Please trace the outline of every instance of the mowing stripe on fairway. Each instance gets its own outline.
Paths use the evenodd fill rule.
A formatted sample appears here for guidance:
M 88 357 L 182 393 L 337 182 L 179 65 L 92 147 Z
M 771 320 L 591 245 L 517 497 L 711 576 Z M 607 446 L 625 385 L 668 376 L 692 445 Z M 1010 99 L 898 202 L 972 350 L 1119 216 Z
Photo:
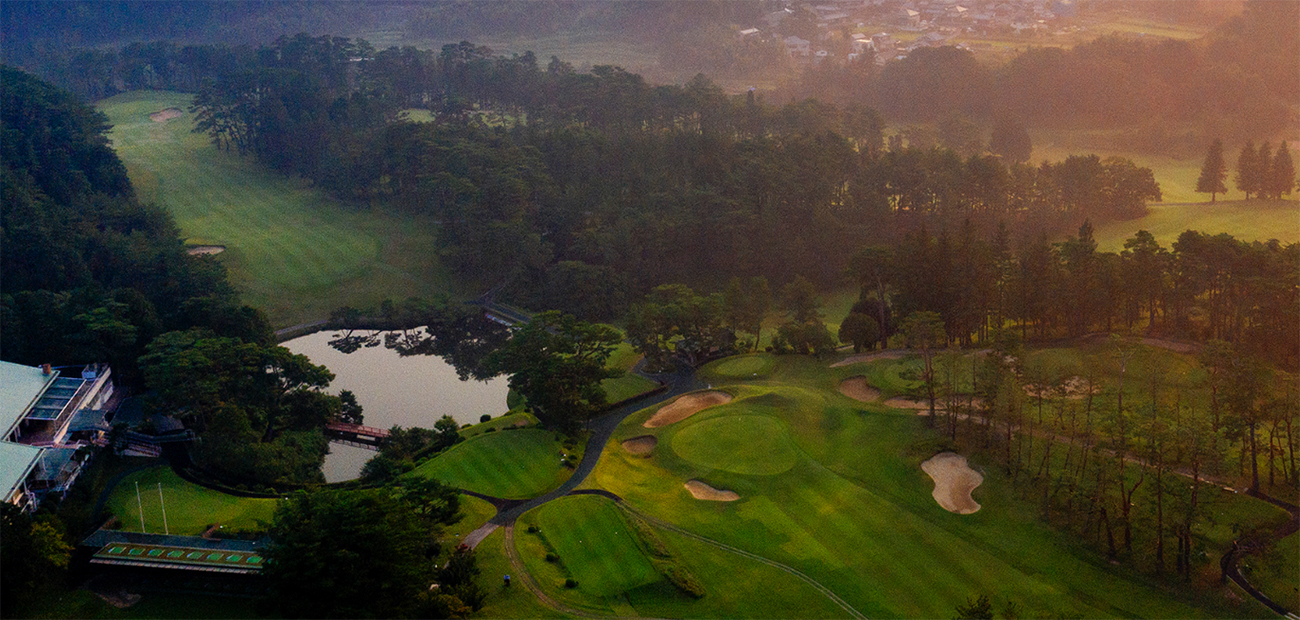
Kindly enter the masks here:
M 829 589 L 807 575 L 791 567 L 755 554 L 725 544 L 707 537 L 696 534 L 650 516 L 635 510 L 625 502 L 620 501 L 616 504 L 631 516 L 649 524 L 710 545 L 717 548 L 773 567 L 788 573 L 805 582 L 816 589 L 855 618 L 866 620 L 866 617 Z
M 555 440 L 552 432 L 538 429 L 516 429 L 482 434 L 462 442 L 414 470 L 413 475 L 436 478 L 449 485 L 495 497 L 518 499 L 530 498 L 547 492 L 560 484 L 565 473 L 560 463 L 561 445 Z

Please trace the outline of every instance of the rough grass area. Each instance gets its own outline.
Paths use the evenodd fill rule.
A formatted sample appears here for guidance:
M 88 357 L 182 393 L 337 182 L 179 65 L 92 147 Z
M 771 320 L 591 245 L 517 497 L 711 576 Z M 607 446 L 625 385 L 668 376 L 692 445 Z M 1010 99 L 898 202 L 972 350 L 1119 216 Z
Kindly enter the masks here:
M 454 548 L 468 534 L 484 524 L 496 513 L 496 509 L 487 501 L 467 495 L 460 495 L 460 520 L 453 524 L 445 527 L 443 534 L 443 542 Z
M 1270 555 L 1265 558 L 1250 558 L 1246 560 L 1248 571 L 1247 577 L 1250 583 L 1259 589 L 1276 602 L 1292 610 L 1300 610 L 1300 534 L 1293 534 L 1278 542 Z
M 468 439 L 481 435 L 490 431 L 495 432 L 503 430 L 530 427 L 538 424 L 534 415 L 521 410 L 513 410 L 500 416 L 492 418 L 487 422 L 482 422 L 460 430 L 460 434 L 463 438 Z
M 660 449 L 648 457 L 633 456 L 615 448 L 607 449 L 587 486 L 604 488 L 621 496 L 637 509 L 699 534 L 793 566 L 830 588 L 868 617 L 951 617 L 955 606 L 980 593 L 1018 603 L 1025 616 L 1118 617 L 1221 617 L 1259 613 L 1252 603 L 1225 609 L 1202 594 L 1172 594 L 1123 566 L 1113 566 L 1073 537 L 1041 522 L 1037 505 L 1019 498 L 998 466 L 976 461 L 986 480 L 974 495 L 983 508 L 972 516 L 948 513 L 931 498 L 932 484 L 918 465 L 938 451 L 939 440 L 930 435 L 920 417 L 849 399 L 833 391 L 841 378 L 865 372 L 862 364 L 832 370 L 822 361 L 786 355 L 763 385 L 740 383 L 727 387 L 738 395 L 732 403 L 674 425 L 651 430 L 661 443 L 670 444 L 738 408 L 782 426 L 796 447 L 799 458 L 789 470 L 772 476 L 735 473 Z M 681 484 L 692 478 L 739 492 L 741 499 L 729 503 L 695 501 Z M 886 385 L 903 382 L 896 367 L 911 365 L 909 360 L 888 360 L 865 365 L 868 376 L 884 376 Z M 611 438 L 612 443 L 648 433 L 642 424 L 653 412 L 649 410 L 631 415 Z M 732 586 L 761 599 L 771 584 L 750 585 L 737 581 Z M 716 559 L 719 552 L 704 550 L 701 555 Z M 650 614 L 652 607 L 637 607 L 642 614 Z M 778 616 L 775 610 L 758 615 Z
M 185 618 L 202 619 L 206 618 L 219 619 L 258 618 L 265 617 L 257 612 L 257 600 L 253 598 L 244 598 L 225 595 L 209 595 L 196 592 L 167 592 L 153 591 L 145 592 L 139 602 L 125 609 L 112 606 L 87 589 L 51 591 L 49 596 L 41 599 L 41 609 L 27 610 L 31 615 L 24 614 L 19 617 L 52 618 L 114 619 L 165 619 Z
M 518 581 L 521 577 L 511 565 L 504 551 L 504 530 L 499 528 L 481 542 L 475 551 L 477 565 L 481 572 L 479 581 L 487 593 L 484 607 L 476 616 L 483 618 L 564 618 L 571 617 L 543 605 L 533 593 Z M 514 582 L 510 587 L 505 587 L 503 575 L 511 575 Z M 520 528 L 516 533 L 516 540 L 526 536 Z
M 556 487 L 573 472 L 560 464 L 562 446 L 551 432 L 538 429 L 521 429 L 482 434 L 457 445 L 417 468 L 412 474 L 436 479 L 455 487 L 497 497 L 522 499 L 537 496 Z
M 212 524 L 223 524 L 225 531 L 262 530 L 262 524 L 271 521 L 277 503 L 276 499 L 240 498 L 190 483 L 180 478 L 168 467 L 161 466 L 129 475 L 124 478 L 112 492 L 107 503 L 107 509 L 121 521 L 123 531 L 141 532 L 140 508 L 143 508 L 145 532 L 162 534 L 165 530 L 178 535 L 200 535 Z M 159 498 L 159 483 L 162 489 L 162 503 Z M 139 502 L 136 495 L 137 482 L 139 486 Z M 163 507 L 166 511 L 166 525 L 163 516 Z
M 221 151 L 211 144 L 206 135 L 192 133 L 193 115 L 189 113 L 162 123 L 150 120 L 149 115 L 167 108 L 189 109 L 191 95 L 171 92 L 139 91 L 122 94 L 97 103 L 114 126 L 109 136 L 142 200 L 167 207 L 190 243 L 224 245 L 227 250 L 216 256 L 229 268 L 232 282 L 242 291 L 244 301 L 265 310 L 277 327 L 324 318 L 338 306 L 369 307 L 388 297 L 428 296 L 449 290 L 449 280 L 434 256 L 434 227 L 429 223 L 372 209 L 345 206 L 300 181 L 279 176 L 261 168 L 252 159 Z

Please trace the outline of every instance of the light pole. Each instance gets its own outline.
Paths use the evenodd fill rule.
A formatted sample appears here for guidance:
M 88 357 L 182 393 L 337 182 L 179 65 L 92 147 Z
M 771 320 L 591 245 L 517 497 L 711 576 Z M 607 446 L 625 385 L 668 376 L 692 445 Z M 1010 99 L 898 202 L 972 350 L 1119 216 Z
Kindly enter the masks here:
M 160 505 L 162 512 L 164 523 L 165 534 L 169 535 L 169 528 L 167 523 L 167 519 L 165 509 L 165 504 L 163 500 L 163 496 L 161 487 L 161 483 L 159 481 L 158 486 L 158 490 L 160 498 Z

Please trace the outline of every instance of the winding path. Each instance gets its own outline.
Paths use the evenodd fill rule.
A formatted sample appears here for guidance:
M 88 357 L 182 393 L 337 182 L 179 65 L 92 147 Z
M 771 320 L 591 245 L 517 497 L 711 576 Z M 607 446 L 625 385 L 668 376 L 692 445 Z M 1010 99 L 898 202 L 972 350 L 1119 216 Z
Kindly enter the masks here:
M 681 528 L 636 510 L 615 494 L 597 489 L 576 490 L 592 472 L 615 429 L 631 413 L 707 387 L 695 378 L 690 368 L 682 364 L 675 373 L 663 375 L 649 375 L 643 372 L 643 360 L 632 371 L 638 374 L 665 383 L 668 389 L 625 404 L 605 415 L 588 423 L 591 432 L 582 461 L 572 476 L 556 489 L 541 496 L 527 500 L 509 500 L 461 490 L 466 494 L 491 502 L 498 511 L 489 521 L 466 536 L 463 543 L 473 549 L 498 528 L 504 528 L 505 553 L 512 568 L 519 577 L 518 582 L 532 592 L 543 605 L 566 614 L 586 618 L 601 618 L 608 617 L 568 606 L 547 595 L 527 570 L 514 545 L 514 522 L 525 512 L 561 497 L 573 494 L 591 494 L 604 496 L 614 500 L 618 506 L 632 517 L 654 526 L 781 570 L 805 582 L 846 611 L 852 619 L 867 620 L 864 616 L 831 590 L 804 573 L 792 567 Z
M 472 494 L 492 503 L 499 510 L 489 521 L 466 536 L 463 543 L 473 548 L 499 527 L 512 525 L 518 517 L 529 510 L 568 494 L 582 484 L 594 469 L 605 447 L 617 426 L 629 415 L 644 408 L 667 401 L 683 394 L 707 387 L 697 380 L 689 367 L 681 365 L 675 373 L 656 375 L 644 373 L 644 359 L 634 367 L 632 372 L 652 380 L 661 381 L 666 385 L 667 389 L 642 399 L 635 399 L 594 420 L 589 421 L 587 427 L 590 432 L 582 460 L 571 477 L 557 488 L 543 495 L 528 500 L 513 502 L 476 494 Z

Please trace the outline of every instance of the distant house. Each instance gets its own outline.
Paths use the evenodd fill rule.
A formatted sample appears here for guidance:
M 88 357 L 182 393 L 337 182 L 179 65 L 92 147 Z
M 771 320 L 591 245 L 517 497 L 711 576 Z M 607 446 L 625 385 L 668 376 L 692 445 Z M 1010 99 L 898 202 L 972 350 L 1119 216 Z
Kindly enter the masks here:
M 760 35 L 761 31 L 757 28 L 747 28 L 749 29 L 740 30 L 738 33 L 738 38 L 742 40 L 752 38 L 756 38 Z
M 872 40 L 864 37 L 851 40 L 850 44 L 853 54 L 860 55 L 866 53 L 870 53 L 874 54 L 876 50 Z
M 788 55 L 792 57 L 807 57 L 810 53 L 810 41 L 794 35 L 786 37 L 783 41 Z
M 81 471 L 88 454 L 84 448 L 102 444 L 108 427 L 105 421 L 105 408 L 114 393 L 109 366 L 100 364 L 77 367 L 69 374 L 49 366 L 33 367 L 0 361 L 0 458 L 0 489 L 5 501 L 29 511 L 34 510 L 44 498 L 51 494 L 65 495 Z
M 793 10 L 789 8 L 785 8 L 780 10 L 765 14 L 763 18 L 770 29 L 774 29 L 785 19 L 793 15 Z

